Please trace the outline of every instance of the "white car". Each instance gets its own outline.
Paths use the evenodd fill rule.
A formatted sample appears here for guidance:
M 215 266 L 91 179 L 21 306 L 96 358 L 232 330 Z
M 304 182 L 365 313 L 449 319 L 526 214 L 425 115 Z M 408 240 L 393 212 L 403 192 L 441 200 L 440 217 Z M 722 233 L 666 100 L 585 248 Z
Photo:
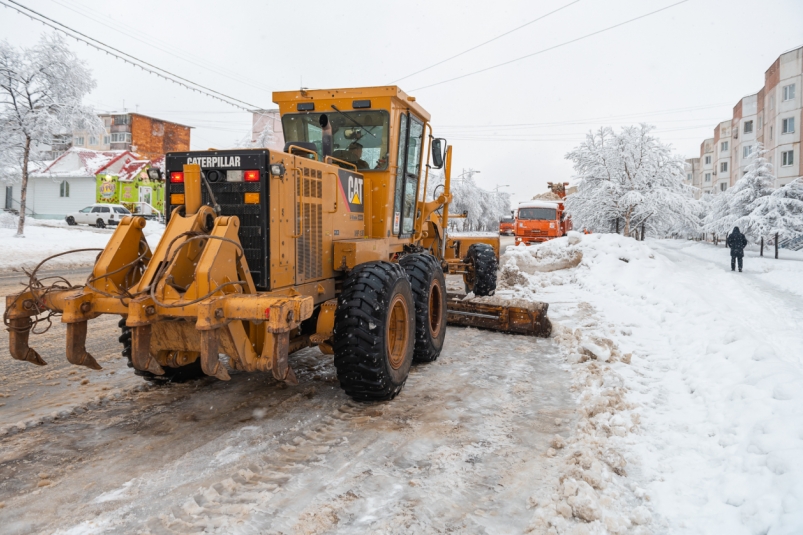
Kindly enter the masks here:
M 108 204 L 98 203 L 89 206 L 77 212 L 70 213 L 65 217 L 65 221 L 70 225 L 86 224 L 95 226 L 99 228 L 104 228 L 108 225 L 116 225 L 122 218 L 131 214 L 131 212 L 123 206 L 118 204 Z

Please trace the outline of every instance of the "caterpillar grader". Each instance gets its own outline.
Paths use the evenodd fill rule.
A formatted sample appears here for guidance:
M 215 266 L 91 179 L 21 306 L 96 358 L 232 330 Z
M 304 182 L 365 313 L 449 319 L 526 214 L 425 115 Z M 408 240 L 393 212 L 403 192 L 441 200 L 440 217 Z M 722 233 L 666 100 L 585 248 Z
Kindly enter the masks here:
M 33 275 L 25 291 L 7 297 L 5 316 L 12 358 L 44 366 L 45 360 L 29 344 L 30 328 L 45 316 L 59 315 L 66 326 L 66 357 L 70 363 L 97 370 L 101 367 L 85 347 L 89 321 L 103 314 L 119 315 L 123 353 L 136 373 L 152 380 L 209 376 L 230 380 L 229 369 L 251 372 L 270 372 L 279 382 L 298 383 L 287 356 L 311 345 L 333 356 L 339 382 L 348 396 L 365 401 L 391 399 L 401 391 L 413 362 L 434 362 L 443 347 L 447 323 L 548 337 L 550 329 L 546 303 L 523 309 L 476 302 L 447 294 L 445 274 L 462 275 L 467 291 L 484 297 L 495 293 L 499 238 L 448 236 L 452 147 L 433 135 L 428 112 L 396 86 L 275 92 L 286 143 L 282 152 L 264 149 L 210 150 L 166 154 L 164 174 L 168 218 L 163 236 L 152 251 L 143 235 L 146 219 L 129 215 L 119 223 L 84 286 L 44 285 Z M 431 168 L 444 169 L 444 183 L 428 201 L 426 194 Z

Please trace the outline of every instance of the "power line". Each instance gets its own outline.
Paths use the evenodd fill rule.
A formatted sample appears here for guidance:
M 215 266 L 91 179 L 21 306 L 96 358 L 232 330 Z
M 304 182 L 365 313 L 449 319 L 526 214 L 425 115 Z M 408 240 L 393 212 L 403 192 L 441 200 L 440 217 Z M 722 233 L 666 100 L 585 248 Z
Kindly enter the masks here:
M 583 119 L 576 119 L 565 121 L 542 123 L 515 123 L 492 125 L 438 125 L 438 129 L 470 129 L 474 130 L 491 129 L 508 129 L 534 127 L 545 127 L 580 124 L 586 124 L 590 122 L 605 121 L 620 119 L 668 114 L 689 111 L 696 111 L 731 106 L 731 103 L 721 103 L 723 104 L 705 105 L 688 107 L 644 112 L 640 112 L 602 117 Z M 683 119 L 680 121 L 691 120 L 699 120 L 697 119 Z
M 389 83 L 393 84 L 442 64 L 488 44 L 523 28 L 550 16 L 570 6 L 579 2 L 581 0 L 576 0 L 553 11 L 541 16 L 513 29 L 508 31 L 482 43 L 465 50 L 457 54 L 429 66 L 395 80 Z
M 617 24 L 553 46 L 501 63 L 439 82 L 413 89 L 412 91 L 418 91 L 447 83 L 453 81 L 471 76 L 507 65 L 562 47 L 599 34 L 650 16 L 666 10 L 686 2 L 690 0 L 682 0 L 678 2 L 651 12 Z
M 224 94 L 182 77 L 166 70 L 144 61 L 71 28 L 29 8 L 13 0 L 0 0 L 0 5 L 16 11 L 32 20 L 39 22 L 105 53 L 150 73 L 189 89 L 221 101 L 235 107 L 248 111 L 260 107 Z M 34 14 L 42 19 L 36 18 L 29 13 Z M 16 5 L 7 5 L 6 1 Z
M 200 63 L 189 58 L 198 57 L 170 45 L 164 41 L 148 36 L 148 40 L 142 39 L 136 34 L 124 31 L 117 26 L 125 27 L 137 32 L 141 32 L 141 30 L 133 28 L 102 14 L 87 6 L 81 6 L 103 18 L 113 22 L 111 29 L 153 48 L 187 62 L 238 82 L 248 85 L 257 89 L 269 91 L 271 89 L 266 86 L 259 84 L 255 81 L 219 66 L 213 66 L 209 62 Z M 91 20 L 103 24 L 108 24 L 83 12 L 79 9 L 72 7 L 57 0 L 51 0 L 52 2 Z M 168 49 L 158 46 L 153 42 L 159 42 L 178 51 L 179 53 L 172 52 Z

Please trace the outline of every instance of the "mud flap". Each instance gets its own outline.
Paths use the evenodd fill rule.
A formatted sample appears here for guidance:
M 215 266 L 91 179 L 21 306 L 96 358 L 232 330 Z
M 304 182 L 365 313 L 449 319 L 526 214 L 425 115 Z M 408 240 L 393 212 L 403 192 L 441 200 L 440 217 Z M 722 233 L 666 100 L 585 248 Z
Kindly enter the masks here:
M 163 369 L 156 359 L 152 357 L 150 352 L 151 332 L 151 325 L 132 326 L 132 349 L 131 360 L 135 369 L 149 372 L 155 375 L 162 375 L 165 373 Z
M 98 370 L 103 369 L 92 356 L 87 352 L 85 347 L 87 331 L 87 321 L 72 323 L 67 323 L 67 339 L 66 356 L 68 361 L 73 364 L 85 366 L 91 369 Z
M 227 381 L 230 380 L 230 375 L 219 360 L 219 343 L 217 330 L 205 330 L 199 331 L 200 337 L 200 343 L 201 349 L 200 354 L 201 366 L 203 371 L 206 375 L 213 376 L 221 380 Z
M 40 355 L 28 345 L 30 332 L 32 325 L 32 320 L 28 317 L 17 317 L 9 320 L 9 347 L 11 355 L 14 359 L 30 362 L 39 365 L 47 365 Z

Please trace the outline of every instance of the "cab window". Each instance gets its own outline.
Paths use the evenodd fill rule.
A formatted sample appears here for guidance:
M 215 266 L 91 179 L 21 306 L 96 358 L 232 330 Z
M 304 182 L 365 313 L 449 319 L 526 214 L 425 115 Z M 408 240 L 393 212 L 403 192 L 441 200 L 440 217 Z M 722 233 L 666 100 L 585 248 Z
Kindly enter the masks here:
M 323 160 L 322 124 L 330 123 L 332 130 L 333 146 L 332 155 L 336 158 L 352 163 L 361 171 L 382 170 L 387 169 L 389 149 L 389 114 L 383 110 L 357 111 L 338 111 L 333 109 L 325 112 L 326 121 L 321 120 L 322 114 L 318 112 L 286 114 L 282 117 L 282 122 L 285 140 L 309 142 L 313 144 L 320 160 Z
M 552 208 L 519 208 L 518 219 L 523 220 L 555 220 L 557 217 L 557 210 Z
M 417 196 L 424 125 L 423 121 L 410 114 L 403 114 L 400 118 L 400 131 L 394 206 L 393 233 L 402 236 L 410 235 L 414 229 L 416 201 Z

